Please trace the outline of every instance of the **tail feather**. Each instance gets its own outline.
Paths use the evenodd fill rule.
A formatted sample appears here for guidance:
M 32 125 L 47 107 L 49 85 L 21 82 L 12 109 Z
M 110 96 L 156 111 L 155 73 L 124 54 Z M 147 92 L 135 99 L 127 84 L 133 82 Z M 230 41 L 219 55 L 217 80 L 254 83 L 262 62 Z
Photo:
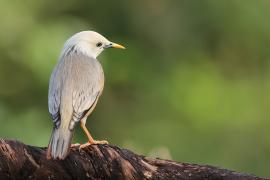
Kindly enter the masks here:
M 73 131 L 68 130 L 70 129 L 64 130 L 60 126 L 58 129 L 54 128 L 51 137 L 50 142 L 48 146 L 47 153 L 47 158 L 50 159 L 50 158 L 57 159 L 65 159 L 69 152 L 69 148 L 71 144 L 71 140 L 73 135 Z

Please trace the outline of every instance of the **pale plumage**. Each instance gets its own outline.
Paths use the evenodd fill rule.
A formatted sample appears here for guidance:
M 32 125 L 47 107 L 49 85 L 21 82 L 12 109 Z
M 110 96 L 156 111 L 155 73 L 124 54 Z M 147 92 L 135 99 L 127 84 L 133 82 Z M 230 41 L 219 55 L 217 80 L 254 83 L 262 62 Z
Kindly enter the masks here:
M 81 125 L 89 139 L 89 144 L 98 143 L 100 141 L 94 141 L 90 134 L 85 127 L 86 118 L 92 111 L 94 109 L 99 97 L 102 92 L 104 84 L 104 76 L 101 64 L 100 64 L 96 58 L 105 48 L 110 47 L 123 48 L 122 46 L 112 43 L 98 33 L 91 31 L 86 31 L 75 34 L 65 44 L 58 63 L 54 69 L 50 80 L 48 100 L 49 98 L 49 111 L 53 119 L 54 127 L 48 149 L 47 155 L 48 157 L 63 159 L 67 156 L 68 152 L 70 146 L 74 128 L 77 123 L 81 121 Z

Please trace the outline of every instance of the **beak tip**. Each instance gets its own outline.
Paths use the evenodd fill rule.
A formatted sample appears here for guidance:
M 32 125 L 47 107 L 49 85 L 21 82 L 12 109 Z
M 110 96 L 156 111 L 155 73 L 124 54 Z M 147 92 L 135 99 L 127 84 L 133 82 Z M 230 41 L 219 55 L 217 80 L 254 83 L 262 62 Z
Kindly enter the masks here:
M 119 44 L 113 43 L 112 47 L 114 48 L 123 49 L 127 49 L 125 47 Z

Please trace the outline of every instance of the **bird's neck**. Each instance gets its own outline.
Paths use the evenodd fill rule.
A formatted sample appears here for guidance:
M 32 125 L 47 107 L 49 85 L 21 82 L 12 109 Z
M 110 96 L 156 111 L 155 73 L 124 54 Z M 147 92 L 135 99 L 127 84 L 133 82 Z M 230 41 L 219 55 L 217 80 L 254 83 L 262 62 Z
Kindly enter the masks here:
M 67 56 L 76 54 L 80 54 L 91 58 L 95 58 L 95 60 L 98 55 L 97 53 L 93 52 L 92 51 L 85 43 L 81 42 L 82 43 L 72 44 L 68 44 L 63 47 L 61 54 L 61 56 Z

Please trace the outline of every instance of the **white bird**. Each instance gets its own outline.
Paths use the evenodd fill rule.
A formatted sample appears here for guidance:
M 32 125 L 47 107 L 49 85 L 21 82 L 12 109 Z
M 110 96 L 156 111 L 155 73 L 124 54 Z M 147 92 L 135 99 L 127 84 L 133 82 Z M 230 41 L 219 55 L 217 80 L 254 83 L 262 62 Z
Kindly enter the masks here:
M 64 45 L 58 62 L 51 75 L 49 87 L 48 101 L 49 111 L 53 120 L 54 125 L 47 151 L 47 158 L 60 159 L 64 159 L 68 154 L 75 125 L 79 122 L 88 139 L 88 143 L 81 146 L 82 147 L 92 144 L 104 144 L 109 143 L 106 141 L 95 141 L 85 126 L 87 117 L 89 116 L 95 107 L 99 98 L 102 93 L 104 85 L 104 75 L 102 67 L 98 60 L 96 58 L 104 49 L 113 47 L 114 48 L 126 49 L 122 46 L 111 42 L 101 35 L 93 31 L 82 31 L 69 38 Z

